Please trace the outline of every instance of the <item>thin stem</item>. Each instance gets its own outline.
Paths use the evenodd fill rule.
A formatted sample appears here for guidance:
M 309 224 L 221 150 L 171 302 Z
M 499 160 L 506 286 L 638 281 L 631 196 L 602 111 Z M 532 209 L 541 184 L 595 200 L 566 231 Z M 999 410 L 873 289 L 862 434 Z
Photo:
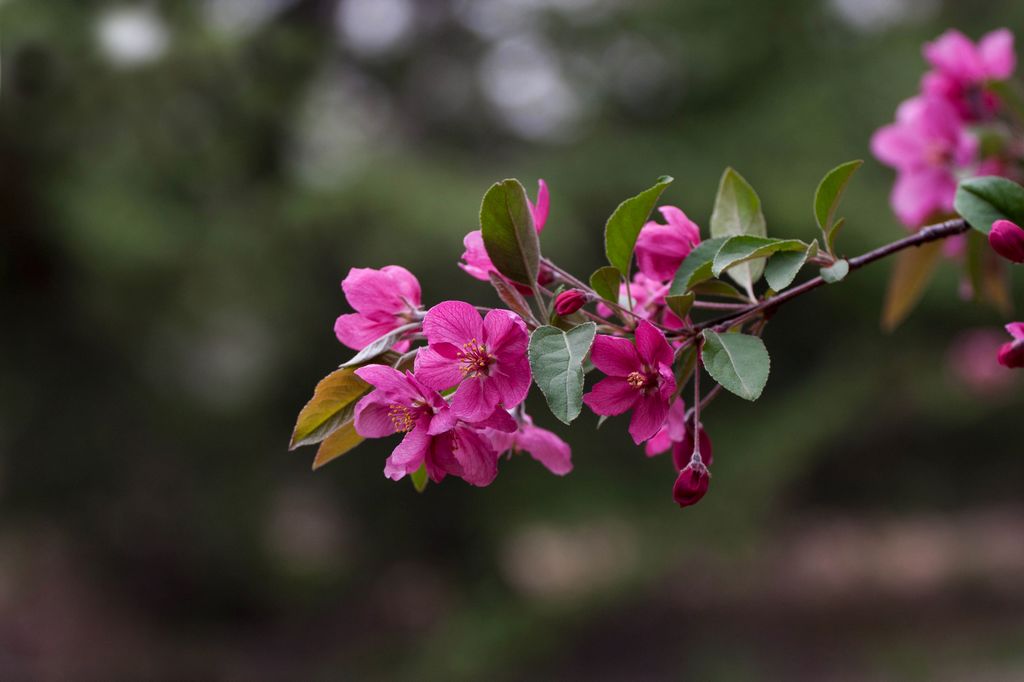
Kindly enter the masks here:
M 695 369 L 693 380 L 694 386 L 694 405 L 693 409 L 694 429 L 694 450 L 691 458 L 697 462 L 702 462 L 700 450 L 700 440 L 699 436 L 701 427 L 700 415 L 701 407 L 700 380 L 701 368 L 701 348 L 702 342 L 699 341 L 696 349 L 697 353 Z
M 715 310 L 739 310 L 747 308 L 748 304 L 740 303 L 712 302 L 706 301 L 699 301 L 695 300 L 692 305 L 693 308 Z

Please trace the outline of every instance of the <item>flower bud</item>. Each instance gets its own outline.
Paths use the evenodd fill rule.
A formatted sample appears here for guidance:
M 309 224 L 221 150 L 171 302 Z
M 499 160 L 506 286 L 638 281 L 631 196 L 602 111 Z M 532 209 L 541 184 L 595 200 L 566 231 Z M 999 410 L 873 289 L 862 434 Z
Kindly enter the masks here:
M 578 289 L 570 289 L 560 293 L 555 300 L 555 310 L 557 314 L 564 317 L 578 311 L 586 303 L 588 298 L 586 293 Z
M 1015 263 L 1024 263 L 1024 229 L 1009 220 L 996 220 L 993 225 L 988 237 L 990 245 L 998 254 Z
M 692 422 L 688 420 L 683 438 L 680 442 L 673 445 L 673 460 L 677 471 L 683 470 L 690 461 L 695 448 L 694 432 Z M 701 459 L 704 465 L 710 466 L 713 461 L 712 444 L 706 431 L 701 427 L 699 431 L 699 439 Z
M 700 461 L 692 460 L 679 474 L 673 488 L 673 496 L 677 504 L 681 507 L 693 505 L 700 501 L 708 490 L 710 475 L 705 465 Z
M 1024 368 L 1024 322 L 1016 322 L 1006 325 L 1006 329 L 1014 339 L 1003 345 L 998 352 L 998 362 L 1002 365 L 1008 368 Z

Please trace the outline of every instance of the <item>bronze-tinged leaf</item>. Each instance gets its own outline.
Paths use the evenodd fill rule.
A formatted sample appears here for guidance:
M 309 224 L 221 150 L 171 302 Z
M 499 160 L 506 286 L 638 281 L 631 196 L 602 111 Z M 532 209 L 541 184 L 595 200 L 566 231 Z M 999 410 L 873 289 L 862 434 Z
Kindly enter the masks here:
M 536 326 L 536 321 L 525 298 L 513 285 L 495 272 L 492 271 L 488 273 L 491 285 L 495 290 L 498 296 L 508 307 L 516 313 L 529 325 Z
M 358 446 L 364 439 L 355 430 L 353 421 L 349 420 L 339 427 L 321 442 L 314 459 L 312 469 L 316 470 Z
M 319 382 L 310 401 L 304 406 L 299 415 L 291 439 L 289 449 L 293 450 L 301 446 L 320 442 L 350 418 L 355 402 L 370 389 L 370 385 L 360 379 L 354 373 L 354 368 L 342 368 L 333 372 Z
M 884 301 L 881 322 L 882 329 L 890 333 L 908 316 L 920 299 L 937 266 L 943 243 L 937 241 L 923 244 L 918 247 L 905 250 L 895 256 L 895 262 Z
M 987 239 L 982 233 L 973 230 L 966 235 L 968 244 L 965 265 L 975 301 L 989 304 L 1005 317 L 1012 315 L 1013 307 L 1009 278 L 1005 262 L 989 246 Z

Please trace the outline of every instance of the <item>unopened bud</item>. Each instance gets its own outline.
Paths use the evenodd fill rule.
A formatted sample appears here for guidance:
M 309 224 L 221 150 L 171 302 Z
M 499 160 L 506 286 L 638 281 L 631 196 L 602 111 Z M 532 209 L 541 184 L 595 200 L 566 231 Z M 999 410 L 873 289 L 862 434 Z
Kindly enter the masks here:
M 993 225 L 988 237 L 991 247 L 1001 256 L 1015 263 L 1024 263 L 1024 229 L 1009 220 L 996 220 Z
M 559 316 L 567 316 L 577 311 L 586 304 L 588 297 L 586 293 L 578 289 L 570 289 L 560 293 L 555 300 L 555 310 Z
M 680 442 L 676 443 L 673 448 L 673 460 L 677 471 L 683 469 L 690 462 L 692 455 L 695 451 L 695 443 L 693 427 L 691 423 L 687 423 L 683 438 Z M 713 462 L 713 454 L 711 441 L 705 429 L 699 428 L 699 452 L 702 462 L 709 467 Z
M 677 504 L 681 507 L 685 507 L 695 504 L 701 500 L 709 488 L 710 475 L 706 466 L 702 463 L 694 459 L 680 472 L 673 488 L 673 496 Z

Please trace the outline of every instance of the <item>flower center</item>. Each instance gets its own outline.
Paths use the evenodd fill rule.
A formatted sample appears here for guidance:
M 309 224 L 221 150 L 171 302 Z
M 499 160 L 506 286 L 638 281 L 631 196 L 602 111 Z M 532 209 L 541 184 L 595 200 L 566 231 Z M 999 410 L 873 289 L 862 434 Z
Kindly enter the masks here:
M 638 371 L 632 371 L 627 377 L 627 382 L 633 389 L 641 390 L 646 386 L 648 381 L 645 375 Z
M 496 358 L 488 352 L 486 347 L 474 338 L 462 345 L 461 349 L 457 353 L 460 369 L 465 377 L 477 378 L 486 375 L 488 368 Z
M 388 409 L 389 416 L 397 432 L 407 432 L 412 430 L 415 424 L 415 414 L 413 410 L 407 406 L 395 403 L 390 405 Z

